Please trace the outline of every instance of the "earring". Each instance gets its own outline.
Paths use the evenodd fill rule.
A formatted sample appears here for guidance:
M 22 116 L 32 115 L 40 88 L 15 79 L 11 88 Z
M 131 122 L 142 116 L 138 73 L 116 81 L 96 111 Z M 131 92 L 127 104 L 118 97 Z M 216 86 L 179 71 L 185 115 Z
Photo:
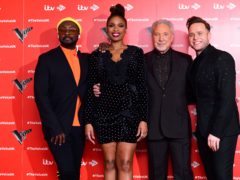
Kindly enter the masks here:
M 78 38 L 80 38 L 80 35 L 78 35 Z

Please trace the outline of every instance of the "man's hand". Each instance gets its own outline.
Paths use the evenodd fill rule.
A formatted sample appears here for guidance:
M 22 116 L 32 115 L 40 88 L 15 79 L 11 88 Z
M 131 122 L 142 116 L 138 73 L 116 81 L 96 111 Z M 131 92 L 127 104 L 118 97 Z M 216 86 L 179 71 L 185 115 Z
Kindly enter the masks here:
M 55 145 L 58 144 L 60 146 L 65 143 L 65 138 L 66 140 L 65 135 L 66 134 L 62 133 L 61 134 L 54 136 L 56 137 L 51 137 L 51 142 L 55 144 Z
M 147 124 L 145 121 L 140 121 L 138 128 L 138 130 L 136 136 L 140 138 L 137 139 L 137 143 L 138 142 L 143 139 L 147 136 L 148 129 Z
M 95 138 L 93 126 L 91 124 L 87 124 L 86 126 L 85 124 L 85 133 L 86 139 L 90 141 L 94 144 L 95 144 Z
M 99 97 L 101 93 L 100 90 L 100 83 L 96 84 L 93 86 L 93 92 L 95 96 L 95 97 Z
M 220 138 L 217 137 L 211 134 L 210 135 L 209 133 L 208 137 L 207 141 L 208 139 L 208 144 L 209 148 L 213 150 L 215 152 L 219 149 L 220 145 Z

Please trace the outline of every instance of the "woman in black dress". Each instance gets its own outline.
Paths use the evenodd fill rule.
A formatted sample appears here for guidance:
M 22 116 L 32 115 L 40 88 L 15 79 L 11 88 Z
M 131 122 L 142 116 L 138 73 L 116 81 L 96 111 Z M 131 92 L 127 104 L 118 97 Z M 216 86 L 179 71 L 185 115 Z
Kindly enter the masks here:
M 97 50 L 92 53 L 90 61 L 89 74 L 89 85 L 88 96 L 86 102 L 84 122 L 86 122 L 85 129 L 86 138 L 95 144 L 95 139 L 94 130 L 95 130 L 97 138 L 103 149 L 105 169 L 104 172 L 105 180 L 126 180 L 133 179 L 132 168 L 134 152 L 136 148 L 136 142 L 146 137 L 147 133 L 147 125 L 146 121 L 147 111 L 147 91 L 145 81 L 144 58 L 142 49 L 135 46 L 125 45 L 123 42 L 127 27 L 127 22 L 124 16 L 124 7 L 118 3 L 117 5 L 110 8 L 111 14 L 107 21 L 107 33 L 111 42 L 108 50 L 104 53 Z M 93 93 L 93 85 L 100 84 L 101 88 L 101 94 L 99 97 L 95 97 Z

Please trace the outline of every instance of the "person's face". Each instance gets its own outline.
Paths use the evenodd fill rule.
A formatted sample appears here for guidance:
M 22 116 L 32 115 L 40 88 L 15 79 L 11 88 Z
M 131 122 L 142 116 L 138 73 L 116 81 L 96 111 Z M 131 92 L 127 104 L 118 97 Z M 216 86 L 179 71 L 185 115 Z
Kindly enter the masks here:
M 78 26 L 74 23 L 70 21 L 64 21 L 66 22 L 61 23 L 58 29 L 59 40 L 61 44 L 62 45 L 67 48 L 70 48 L 74 46 L 74 48 L 78 40 L 79 32 Z
M 203 23 L 194 23 L 189 27 L 188 34 L 190 46 L 195 50 L 198 55 L 209 45 L 209 43 L 211 35 L 209 31 L 208 31 Z
M 169 49 L 170 48 L 174 38 L 173 32 L 171 30 L 168 25 L 164 24 L 158 24 L 153 30 L 152 34 L 153 44 L 156 49 L 162 54 L 166 53 Z
M 120 17 L 119 16 L 115 16 L 113 17 L 109 20 L 109 21 L 107 25 L 107 34 L 109 38 L 112 42 L 122 41 L 126 33 L 126 24 L 124 20 Z

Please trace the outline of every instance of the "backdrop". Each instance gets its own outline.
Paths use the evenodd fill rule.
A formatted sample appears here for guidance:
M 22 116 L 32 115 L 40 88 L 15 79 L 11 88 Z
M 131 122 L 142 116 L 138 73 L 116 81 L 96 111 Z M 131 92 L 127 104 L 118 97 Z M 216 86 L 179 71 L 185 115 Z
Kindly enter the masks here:
M 42 53 L 57 46 L 58 42 L 56 30 L 56 25 L 60 18 L 71 16 L 77 19 L 83 25 L 83 30 L 78 45 L 79 49 L 84 52 L 90 52 L 96 48 L 100 42 L 107 41 L 104 31 L 106 20 L 109 14 L 109 7 L 114 4 L 115 5 L 117 1 L 105 0 L 43 0 L 39 1 L 27 0 L 1 0 L 0 5 L 0 121 L 0 179 L 29 180 L 56 180 L 56 166 L 45 142 L 41 130 L 41 124 L 34 100 L 33 89 L 33 78 L 38 56 Z M 137 45 L 147 52 L 152 49 L 151 36 L 149 28 L 154 21 L 161 18 L 171 20 L 175 26 L 175 38 L 173 46 L 174 49 L 190 54 L 195 57 L 193 50 L 189 46 L 187 40 L 187 30 L 185 25 L 187 18 L 194 15 L 204 17 L 212 26 L 212 44 L 218 48 L 225 50 L 231 53 L 235 59 L 237 76 L 237 100 L 240 100 L 239 96 L 240 90 L 239 68 L 240 60 L 240 0 L 171 0 L 167 1 L 159 0 L 119 0 L 117 2 L 123 4 L 126 10 L 126 16 L 128 23 L 127 35 L 125 41 L 129 44 Z M 82 180 L 99 180 L 103 179 L 103 167 L 102 154 L 100 146 L 87 143 L 82 165 Z M 138 146 L 134 159 L 134 179 L 148 179 L 147 155 L 146 142 L 142 141 Z M 195 179 L 206 179 L 196 144 L 196 140 L 193 135 L 192 142 L 192 161 L 191 163 Z M 234 174 L 234 180 L 240 179 L 240 140 L 238 140 L 238 144 L 235 155 Z M 192 128 L 194 133 L 196 122 L 196 112 L 195 107 L 189 107 L 192 119 Z M 168 179 L 173 179 L 171 168 L 170 167 Z

